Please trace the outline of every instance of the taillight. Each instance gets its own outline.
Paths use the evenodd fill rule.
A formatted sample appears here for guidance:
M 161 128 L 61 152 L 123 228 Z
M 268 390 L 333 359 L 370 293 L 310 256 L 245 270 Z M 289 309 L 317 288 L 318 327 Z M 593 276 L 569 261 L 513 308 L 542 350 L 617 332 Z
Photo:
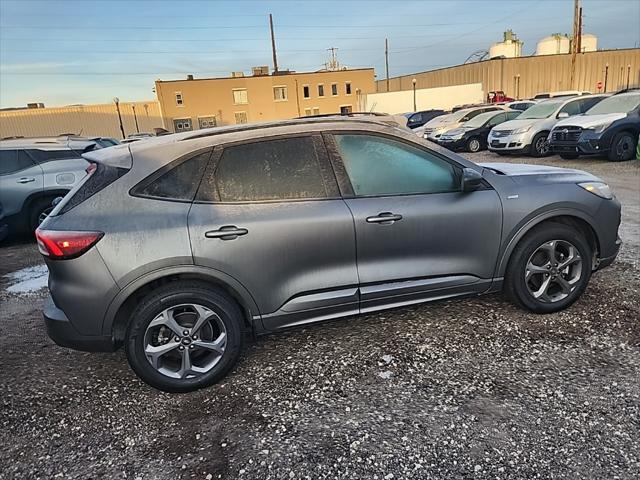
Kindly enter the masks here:
M 39 228 L 35 231 L 39 251 L 43 255 L 53 259 L 67 259 L 79 257 L 99 241 L 103 236 L 104 232 L 86 231 L 64 231 L 44 230 Z

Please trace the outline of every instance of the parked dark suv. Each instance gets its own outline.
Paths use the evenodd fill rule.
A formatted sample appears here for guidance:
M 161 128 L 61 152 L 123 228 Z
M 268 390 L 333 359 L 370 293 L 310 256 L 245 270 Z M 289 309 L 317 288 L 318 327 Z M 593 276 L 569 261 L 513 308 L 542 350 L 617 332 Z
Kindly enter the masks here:
M 610 264 L 618 254 L 620 205 L 603 182 L 585 172 L 541 166 L 498 164 L 480 166 L 375 117 L 314 119 L 228 127 L 176 134 L 84 154 L 96 167 L 54 210 L 37 231 L 38 244 L 50 271 L 49 284 L 51 295 L 44 312 L 49 335 L 60 345 L 86 350 L 109 350 L 124 344 L 133 371 L 150 384 L 166 391 L 186 391 L 209 385 L 223 377 L 238 360 L 245 333 L 262 334 L 308 323 L 429 301 L 505 290 L 520 306 L 539 313 L 558 311 L 572 304 L 586 288 L 592 271 Z
M 433 109 L 429 110 L 407 113 L 405 115 L 407 118 L 407 128 L 413 129 L 422 126 L 434 118 L 446 114 L 447 112 L 443 110 Z

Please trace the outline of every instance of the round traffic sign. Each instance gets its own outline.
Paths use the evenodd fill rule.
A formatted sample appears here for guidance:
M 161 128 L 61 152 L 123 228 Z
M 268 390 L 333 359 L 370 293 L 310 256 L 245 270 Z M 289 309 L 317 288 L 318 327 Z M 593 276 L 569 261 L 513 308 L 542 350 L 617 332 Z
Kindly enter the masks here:
M 596 86 L 598 90 L 602 89 L 603 86 L 603 82 L 602 81 L 598 81 L 596 85 Z

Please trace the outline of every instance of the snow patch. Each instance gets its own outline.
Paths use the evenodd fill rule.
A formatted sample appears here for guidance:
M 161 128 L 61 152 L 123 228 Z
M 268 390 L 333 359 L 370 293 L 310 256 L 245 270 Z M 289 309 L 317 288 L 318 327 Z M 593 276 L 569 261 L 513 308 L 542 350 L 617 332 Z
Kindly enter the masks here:
M 17 294 L 32 294 L 37 292 L 42 289 L 47 287 L 48 281 L 48 270 L 45 264 L 29 267 L 4 275 L 4 278 L 8 280 L 10 284 L 6 289 L 7 292 Z

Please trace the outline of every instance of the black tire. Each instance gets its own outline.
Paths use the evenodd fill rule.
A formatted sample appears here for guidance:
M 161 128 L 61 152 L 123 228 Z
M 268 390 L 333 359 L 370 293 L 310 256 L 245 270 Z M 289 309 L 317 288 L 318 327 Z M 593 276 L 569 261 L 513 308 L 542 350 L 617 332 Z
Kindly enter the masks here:
M 530 146 L 530 156 L 538 158 L 548 156 L 550 152 L 549 144 L 547 140 L 548 132 L 541 132 L 535 135 Z
M 579 156 L 578 154 L 572 153 L 561 153 L 560 156 L 562 159 L 567 160 L 573 160 L 578 158 Z
M 620 132 L 614 136 L 608 154 L 608 159 L 611 161 L 626 161 L 635 158 L 636 148 L 636 137 L 628 132 Z
M 552 313 L 566 308 L 576 301 L 584 291 L 589 281 L 591 274 L 591 262 L 593 253 L 589 244 L 582 233 L 563 224 L 549 222 L 536 227 L 525 236 L 517 245 L 510 258 L 505 277 L 504 291 L 507 295 L 516 305 L 536 313 Z M 561 240 L 569 242 L 577 248 L 582 261 L 582 266 L 579 279 L 575 284 L 575 288 L 566 298 L 550 303 L 543 302 L 534 297 L 527 286 L 525 279 L 525 274 L 528 261 L 540 246 L 553 240 Z
M 53 200 L 57 197 L 45 197 L 34 200 L 32 204 L 29 209 L 29 213 L 28 226 L 31 234 L 37 229 L 41 222 L 41 216 L 49 213 L 54 208 L 52 204 Z
M 467 140 L 465 147 L 466 151 L 473 153 L 477 153 L 483 149 L 482 141 L 477 137 L 472 137 Z
M 159 390 L 176 393 L 189 392 L 212 385 L 224 377 L 237 364 L 244 343 L 243 316 L 238 304 L 223 292 L 203 283 L 195 281 L 176 281 L 158 288 L 142 299 L 131 315 L 125 338 L 125 349 L 128 361 L 132 369 L 144 382 Z M 196 303 L 207 307 L 218 315 L 226 328 L 227 340 L 226 347 L 220 359 L 211 370 L 193 378 L 176 379 L 165 375 L 156 370 L 147 359 L 144 350 L 144 337 L 148 326 L 159 313 L 172 306 L 190 303 Z

